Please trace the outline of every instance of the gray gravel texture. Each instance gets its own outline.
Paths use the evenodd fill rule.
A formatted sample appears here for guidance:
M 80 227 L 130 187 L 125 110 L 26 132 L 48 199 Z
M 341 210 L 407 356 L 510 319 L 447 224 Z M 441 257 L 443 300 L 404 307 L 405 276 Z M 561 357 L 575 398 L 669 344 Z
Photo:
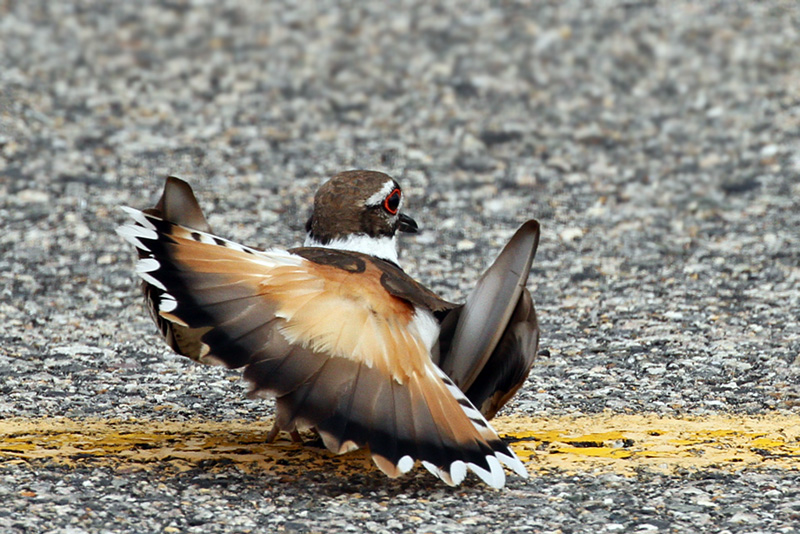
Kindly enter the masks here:
M 43 417 L 231 420 L 270 416 L 270 402 L 246 400 L 236 372 L 199 366 L 168 353 L 140 303 L 131 249 L 112 232 L 123 219 L 117 205 L 150 206 L 157 197 L 165 174 L 177 174 L 192 183 L 216 233 L 254 246 L 298 245 L 315 187 L 338 170 L 365 168 L 388 171 L 405 185 L 408 210 L 426 231 L 402 241 L 404 268 L 447 298 L 461 299 L 518 225 L 531 216 L 540 220 L 544 231 L 530 282 L 541 318 L 543 356 L 507 414 L 659 413 L 669 416 L 780 411 L 797 414 L 800 401 L 800 9 L 795 1 L 731 2 L 608 1 L 335 3 L 331 2 L 22 2 L 0 1 L 0 409 L 0 417 Z M 0 531 L 13 533 L 154 532 L 800 532 L 799 470 L 641 474 L 634 478 L 553 473 L 511 483 L 499 493 L 474 482 L 452 491 L 424 473 L 393 482 L 376 473 L 354 477 L 314 476 L 287 484 L 270 474 L 211 473 L 199 468 L 179 475 L 8 462 L 0 465 Z

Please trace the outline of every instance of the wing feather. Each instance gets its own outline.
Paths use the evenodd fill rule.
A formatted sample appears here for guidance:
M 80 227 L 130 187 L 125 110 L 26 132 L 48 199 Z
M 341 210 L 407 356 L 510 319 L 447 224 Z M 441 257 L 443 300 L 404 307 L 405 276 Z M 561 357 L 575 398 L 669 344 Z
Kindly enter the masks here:
M 450 310 L 443 320 L 439 340 L 439 352 L 435 361 L 465 393 L 487 418 L 492 418 L 525 381 L 537 354 L 539 330 L 533 303 L 529 292 L 525 286 L 539 242 L 539 224 L 531 219 L 520 227 L 495 261 L 480 279 L 464 305 Z
M 521 296 L 509 325 L 499 343 L 472 384 L 465 392 L 468 398 L 477 406 L 487 419 L 493 418 L 499 409 L 510 400 L 526 380 L 538 351 L 539 333 L 535 310 L 529 293 L 526 289 Z

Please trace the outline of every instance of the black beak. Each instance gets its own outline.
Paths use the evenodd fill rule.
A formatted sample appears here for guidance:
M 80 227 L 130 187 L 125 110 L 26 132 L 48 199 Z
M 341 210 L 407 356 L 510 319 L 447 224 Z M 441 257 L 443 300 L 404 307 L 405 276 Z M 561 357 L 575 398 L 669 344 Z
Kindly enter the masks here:
M 401 213 L 398 217 L 398 230 L 402 232 L 411 233 L 418 233 L 418 226 L 416 222 L 410 217 L 406 215 Z

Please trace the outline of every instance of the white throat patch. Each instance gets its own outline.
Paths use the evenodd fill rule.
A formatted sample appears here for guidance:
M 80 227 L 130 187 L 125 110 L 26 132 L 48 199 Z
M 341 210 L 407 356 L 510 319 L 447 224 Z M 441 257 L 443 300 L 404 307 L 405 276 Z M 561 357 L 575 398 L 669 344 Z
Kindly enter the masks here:
M 324 244 L 316 240 L 308 233 L 304 243 L 304 247 L 317 247 L 358 252 L 399 264 L 396 242 L 396 237 L 370 237 L 364 234 L 351 234 L 344 238 L 338 238 Z

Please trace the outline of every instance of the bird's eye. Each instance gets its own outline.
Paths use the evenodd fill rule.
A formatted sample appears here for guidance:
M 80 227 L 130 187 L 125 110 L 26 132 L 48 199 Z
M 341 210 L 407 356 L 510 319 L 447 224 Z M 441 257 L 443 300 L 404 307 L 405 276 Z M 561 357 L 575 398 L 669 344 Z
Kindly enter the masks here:
M 399 188 L 395 188 L 384 200 L 383 206 L 386 211 L 392 215 L 396 215 L 400 204 L 401 196 L 401 192 Z

